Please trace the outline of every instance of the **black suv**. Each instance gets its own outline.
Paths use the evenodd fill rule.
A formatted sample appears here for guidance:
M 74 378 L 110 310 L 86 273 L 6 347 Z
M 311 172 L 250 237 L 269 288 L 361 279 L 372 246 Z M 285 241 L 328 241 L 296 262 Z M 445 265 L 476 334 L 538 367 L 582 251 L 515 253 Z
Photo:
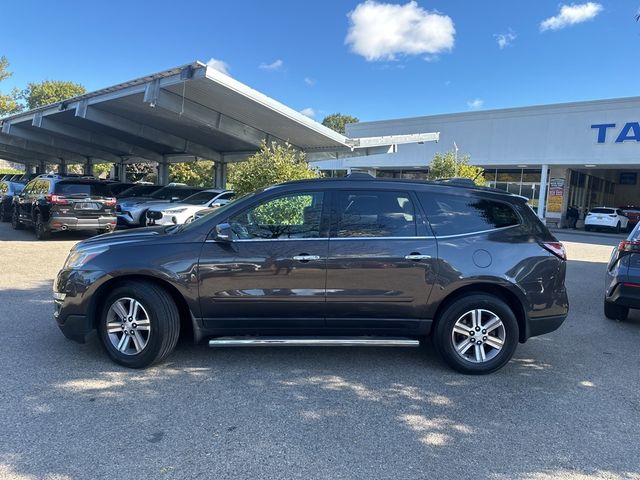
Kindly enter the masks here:
M 429 334 L 448 365 L 465 373 L 488 373 L 501 367 L 510 360 L 518 342 L 557 329 L 568 314 L 568 301 L 564 284 L 566 263 L 564 249 L 526 204 L 526 199 L 497 190 L 441 183 L 374 179 L 364 174 L 338 179 L 305 180 L 278 185 L 251 194 L 187 225 L 147 228 L 101 236 L 78 243 L 72 250 L 54 284 L 55 318 L 65 336 L 81 342 L 95 328 L 110 358 L 125 366 L 139 368 L 161 360 L 172 351 L 180 335 L 191 335 L 196 342 L 208 337 L 210 346 L 265 345 L 365 345 L 416 346 Z
M 29 182 L 19 195 L 13 197 L 12 214 L 13 229 L 22 229 L 26 225 L 32 225 L 35 230 L 36 237 L 41 240 L 49 238 L 52 232 L 68 230 L 92 230 L 102 233 L 108 232 L 114 229 L 116 225 L 116 217 L 115 213 L 116 199 L 111 196 L 106 183 L 94 179 L 66 177 L 55 175 L 40 175 Z

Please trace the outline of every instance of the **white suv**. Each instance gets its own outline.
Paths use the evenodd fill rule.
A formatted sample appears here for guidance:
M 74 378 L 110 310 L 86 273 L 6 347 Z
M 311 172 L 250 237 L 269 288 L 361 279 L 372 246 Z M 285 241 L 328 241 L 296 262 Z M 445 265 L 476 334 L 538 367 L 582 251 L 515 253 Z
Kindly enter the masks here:
M 588 231 L 596 229 L 613 229 L 617 233 L 628 228 L 629 219 L 625 216 L 623 210 L 611 207 L 598 207 L 591 209 L 585 218 L 585 230 Z
M 196 213 L 201 210 L 207 208 L 217 208 L 231 201 L 235 197 L 235 192 L 217 189 L 208 189 L 196 193 L 178 202 L 172 203 L 163 203 L 152 206 L 147 212 L 147 225 L 168 225 L 189 223 L 193 220 Z

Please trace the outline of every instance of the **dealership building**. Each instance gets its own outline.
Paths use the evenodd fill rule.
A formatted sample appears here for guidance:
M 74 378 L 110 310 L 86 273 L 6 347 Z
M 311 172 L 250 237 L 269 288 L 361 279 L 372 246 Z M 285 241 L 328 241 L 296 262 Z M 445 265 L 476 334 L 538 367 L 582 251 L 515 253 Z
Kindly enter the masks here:
M 440 132 L 439 142 L 396 145 L 385 154 L 336 158 L 315 163 L 319 168 L 333 175 L 339 175 L 351 170 L 366 171 L 379 177 L 404 178 L 426 178 L 429 164 L 435 153 L 454 150 L 457 145 L 459 156 L 469 154 L 471 163 L 483 167 L 488 185 L 527 197 L 531 204 L 548 223 L 564 225 L 567 206 L 576 206 L 581 212 L 581 218 L 589 208 L 597 206 L 613 206 L 640 205 L 640 190 L 638 183 L 640 167 L 640 97 L 626 98 L 437 115 L 359 123 L 347 125 L 347 137 L 367 137 L 410 134 L 424 132 Z

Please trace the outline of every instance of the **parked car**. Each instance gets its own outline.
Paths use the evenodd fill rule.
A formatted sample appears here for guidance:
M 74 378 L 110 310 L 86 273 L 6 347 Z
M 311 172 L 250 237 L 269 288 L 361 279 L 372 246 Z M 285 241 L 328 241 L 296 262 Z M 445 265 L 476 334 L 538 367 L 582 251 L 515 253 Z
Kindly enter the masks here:
M 132 227 L 145 226 L 147 221 L 146 214 L 147 210 L 153 205 L 158 203 L 175 202 L 180 201 L 189 196 L 202 190 L 203 188 L 189 187 L 184 184 L 171 183 L 157 190 L 151 194 L 145 197 L 127 198 L 118 199 L 117 209 L 118 213 L 118 220 L 121 224 Z
M 4 180 L 0 182 L 0 221 L 5 222 L 11 221 L 13 197 L 21 192 L 24 188 L 25 184 L 16 181 Z
M 624 214 L 623 210 L 610 207 L 598 207 L 596 208 L 592 208 L 587 214 L 584 221 L 585 225 L 585 230 L 588 231 L 599 229 L 605 229 L 612 230 L 618 233 L 622 230 L 627 229 L 629 220 Z
M 47 174 L 39 176 L 26 184 L 22 192 L 13 198 L 12 213 L 12 223 L 14 229 L 22 229 L 26 225 L 33 226 L 38 239 L 43 240 L 49 238 L 51 233 L 66 230 L 94 230 L 100 233 L 112 231 L 116 225 L 115 209 L 116 201 L 110 194 L 104 183 L 96 180 L 73 178 Z
M 568 314 L 568 300 L 564 284 L 566 264 L 565 249 L 535 215 L 523 197 L 492 189 L 415 181 L 381 180 L 360 174 L 343 178 L 295 181 L 268 188 L 234 201 L 189 224 L 117 232 L 76 243 L 54 283 L 55 320 L 66 337 L 81 342 L 95 328 L 110 358 L 122 365 L 140 369 L 163 359 L 173 350 L 180 335 L 192 334 L 196 342 L 207 337 L 211 346 L 266 345 L 366 345 L 417 346 L 428 334 L 447 364 L 464 373 L 482 374 L 497 370 L 508 362 L 520 341 L 558 329 Z
M 640 207 L 632 206 L 628 206 L 624 207 L 620 207 L 626 217 L 628 218 L 629 222 L 628 229 L 631 230 L 640 222 Z
M 640 224 L 637 224 L 627 238 L 621 242 L 613 251 L 607 267 L 604 306 L 604 313 L 607 318 L 625 321 L 631 309 L 640 309 Z
M 234 198 L 234 192 L 220 189 L 208 189 L 194 194 L 179 202 L 171 203 L 162 203 L 154 205 L 147 211 L 147 225 L 171 225 L 188 223 L 194 220 L 196 213 L 204 208 L 210 208 L 214 209 L 226 204 Z

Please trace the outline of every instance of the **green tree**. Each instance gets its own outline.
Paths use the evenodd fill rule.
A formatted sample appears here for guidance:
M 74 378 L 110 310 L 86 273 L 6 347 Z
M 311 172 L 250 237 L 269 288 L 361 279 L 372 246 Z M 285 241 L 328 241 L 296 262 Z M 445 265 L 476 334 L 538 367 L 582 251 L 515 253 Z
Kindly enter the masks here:
M 20 95 L 25 102 L 28 109 L 32 109 L 58 102 L 64 100 L 84 94 L 86 91 L 85 87 L 79 84 L 67 81 L 60 81 L 46 80 L 39 83 L 30 82 Z
M 456 155 L 454 151 L 444 152 L 440 152 L 436 153 L 433 158 L 429 167 L 428 178 L 432 180 L 447 178 L 469 178 L 473 180 L 479 185 L 485 185 L 484 169 L 470 164 L 470 155 L 465 155 L 459 156 L 456 160 Z
M 184 183 L 191 186 L 198 187 L 205 187 L 213 184 L 214 174 L 214 162 L 207 160 L 197 160 L 199 161 L 171 164 L 169 167 L 169 176 L 171 182 L 175 182 Z
M 0 93 L 0 117 L 21 111 L 21 107 L 18 101 L 19 91 L 14 88 L 9 95 Z M 5 56 L 0 56 L 0 82 L 11 77 L 13 73 L 8 70 L 9 62 Z
M 247 160 L 229 165 L 228 179 L 234 190 L 239 195 L 243 195 L 264 187 L 287 181 L 320 177 L 318 171 L 308 164 L 303 153 L 296 150 L 289 144 L 279 144 L 274 142 L 269 145 L 264 141 L 259 151 Z
M 345 133 L 345 128 L 346 124 L 351 123 L 356 123 L 360 120 L 356 117 L 339 113 L 335 113 L 327 116 L 322 120 L 322 124 L 327 127 L 335 131 L 344 135 Z

